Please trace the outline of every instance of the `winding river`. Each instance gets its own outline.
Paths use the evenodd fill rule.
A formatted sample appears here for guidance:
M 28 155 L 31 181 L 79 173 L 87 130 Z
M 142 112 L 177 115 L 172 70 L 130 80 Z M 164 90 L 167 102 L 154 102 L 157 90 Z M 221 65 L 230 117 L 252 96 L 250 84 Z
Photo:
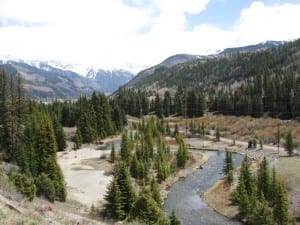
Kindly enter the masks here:
M 169 216 L 173 208 L 181 221 L 181 225 L 240 225 L 241 223 L 227 218 L 219 214 L 209 207 L 200 196 L 218 180 L 224 176 L 222 172 L 223 164 L 225 156 L 225 152 L 221 151 L 202 151 L 210 156 L 209 157 L 208 161 L 204 164 L 202 169 L 197 169 L 186 177 L 172 185 L 164 205 L 165 211 Z M 240 154 L 233 154 L 234 165 L 238 167 L 241 163 L 243 158 Z

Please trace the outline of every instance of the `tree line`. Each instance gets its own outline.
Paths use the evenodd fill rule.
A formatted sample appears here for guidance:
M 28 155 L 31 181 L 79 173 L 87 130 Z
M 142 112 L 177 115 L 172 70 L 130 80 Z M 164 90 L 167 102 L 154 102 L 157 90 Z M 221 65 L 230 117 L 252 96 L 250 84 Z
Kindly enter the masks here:
M 144 92 L 140 90 L 135 91 L 134 89 L 123 89 L 119 92 L 113 97 L 116 102 L 119 106 L 125 113 L 133 116 L 140 117 L 150 114 L 155 114 L 158 118 L 167 117 L 173 115 L 188 117 L 190 118 L 203 116 L 206 109 L 206 98 L 204 93 L 200 93 L 194 90 L 189 90 L 185 87 L 180 84 L 173 96 L 169 91 L 164 92 L 163 96 L 157 94 L 153 97 L 148 96 L 155 93 L 150 93 Z
M 193 89 L 189 89 L 180 84 L 174 94 L 166 90 L 163 95 L 138 91 L 131 89 L 123 89 L 113 97 L 120 107 L 129 115 L 140 117 L 152 113 L 161 118 L 162 116 L 167 117 L 171 115 L 183 116 L 187 118 L 200 117 L 204 115 L 205 110 L 212 112 L 221 113 L 225 115 L 249 115 L 255 117 L 260 117 L 266 114 L 272 117 L 278 117 L 282 119 L 300 118 L 300 77 L 294 73 L 288 72 L 280 74 L 270 74 L 266 72 L 264 74 L 260 74 L 244 79 L 238 87 L 225 86 L 219 85 L 220 87 L 212 86 L 203 90 Z
M 143 86 L 136 86 L 145 90 L 146 85 L 155 83 L 155 87 L 159 90 L 163 88 L 169 88 L 165 92 L 158 95 L 154 91 L 149 91 L 120 89 L 115 97 L 119 103 L 120 107 L 127 113 L 134 116 L 146 115 L 153 112 L 160 117 L 175 114 L 190 117 L 201 116 L 206 109 L 212 112 L 218 112 L 227 115 L 250 115 L 256 117 L 260 117 L 264 114 L 285 119 L 300 118 L 300 79 L 299 75 L 300 67 L 299 61 L 300 39 L 280 46 L 263 51 L 247 53 L 236 53 L 220 57 L 205 59 L 200 59 L 195 61 L 177 65 L 173 67 L 157 69 L 154 74 L 145 78 L 141 81 Z

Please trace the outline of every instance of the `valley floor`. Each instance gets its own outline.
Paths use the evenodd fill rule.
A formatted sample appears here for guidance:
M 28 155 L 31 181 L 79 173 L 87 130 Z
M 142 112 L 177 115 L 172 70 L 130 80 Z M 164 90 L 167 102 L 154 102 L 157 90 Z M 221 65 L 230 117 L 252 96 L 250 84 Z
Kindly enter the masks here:
M 41 199 L 37 198 L 31 203 L 24 199 L 12 198 L 9 193 L 3 191 L 6 187 L 1 186 L 0 195 L 4 197 L 9 197 L 22 208 L 27 212 L 21 214 L 10 208 L 0 198 L 0 217 L 1 224 L 17 224 L 21 221 L 25 221 L 25 224 L 32 222 L 40 221 L 36 224 L 47 224 L 47 220 L 51 220 L 53 224 L 76 224 L 79 220 L 83 224 L 110 224 L 107 222 L 96 221 L 89 219 L 89 213 L 92 203 L 96 206 L 103 204 L 103 198 L 106 192 L 106 188 L 112 178 L 111 174 L 112 166 L 108 161 L 110 151 L 95 150 L 100 146 L 92 145 L 85 145 L 80 149 L 76 151 L 72 150 L 73 142 L 68 142 L 69 147 L 66 151 L 58 153 L 58 161 L 63 171 L 68 190 L 68 199 L 66 203 L 58 203 L 51 204 Z M 244 117 L 209 116 L 204 118 L 194 119 L 198 123 L 205 122 L 205 126 L 212 131 L 203 139 L 190 137 L 185 139 L 186 144 L 196 151 L 192 151 L 189 163 L 185 169 L 173 174 L 160 186 L 162 190 L 161 195 L 166 198 L 168 192 L 168 188 L 180 178 L 184 177 L 207 160 L 207 155 L 201 153 L 196 149 L 215 149 L 222 150 L 229 149 L 244 154 L 248 154 L 252 159 L 260 160 L 265 154 L 281 176 L 286 181 L 293 214 L 300 217 L 299 211 L 300 195 L 299 185 L 300 183 L 300 157 L 296 156 L 292 158 L 286 157 L 286 153 L 282 147 L 280 149 L 280 157 L 278 157 L 277 150 L 277 146 L 272 145 L 272 136 L 276 131 L 277 124 L 280 123 L 283 132 L 291 128 L 295 134 L 296 142 L 299 143 L 300 131 L 300 124 L 291 121 L 285 122 L 272 119 L 263 120 Z M 203 196 L 210 206 L 224 215 L 231 217 L 236 213 L 236 209 L 229 205 L 229 197 L 230 189 L 226 188 L 220 180 Z M 264 145 L 263 150 L 257 149 L 247 150 L 248 140 L 253 134 L 262 135 L 269 144 Z M 190 120 L 186 120 L 175 118 L 166 118 L 171 124 L 180 123 L 181 133 L 188 133 L 186 127 Z M 223 137 L 219 143 L 214 141 L 213 131 L 216 126 L 220 126 Z M 171 150 L 174 151 L 178 148 L 174 140 L 169 140 L 171 146 Z M 104 143 L 120 139 L 117 135 L 116 137 L 105 139 Z M 67 128 L 65 133 L 73 133 L 74 129 Z M 137 122 L 138 120 L 130 117 L 130 121 Z M 233 138 L 237 139 L 232 147 Z M 226 207 L 231 210 L 223 211 Z

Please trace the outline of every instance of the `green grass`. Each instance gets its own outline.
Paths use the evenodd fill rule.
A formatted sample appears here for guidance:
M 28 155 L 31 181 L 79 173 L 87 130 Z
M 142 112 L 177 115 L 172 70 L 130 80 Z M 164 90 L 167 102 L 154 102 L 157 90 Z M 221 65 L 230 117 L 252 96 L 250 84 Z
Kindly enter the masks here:
M 286 185 L 289 197 L 290 208 L 293 215 L 299 219 L 300 217 L 300 158 L 292 157 L 280 157 L 278 163 L 274 164 L 277 171 L 278 177 L 278 179 L 283 181 Z M 299 225 L 300 223 L 300 222 L 297 222 L 297 225 Z
M 278 174 L 280 178 L 284 180 L 286 184 L 288 189 L 291 189 L 289 188 L 296 190 L 300 192 L 300 158 L 290 157 L 280 157 L 279 160 L 279 162 L 275 164 L 275 167 Z

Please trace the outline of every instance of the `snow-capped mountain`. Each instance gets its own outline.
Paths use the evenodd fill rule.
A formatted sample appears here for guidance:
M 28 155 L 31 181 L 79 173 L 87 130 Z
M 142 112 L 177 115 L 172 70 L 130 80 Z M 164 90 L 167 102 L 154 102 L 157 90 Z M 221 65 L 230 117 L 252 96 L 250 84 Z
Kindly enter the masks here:
M 104 92 L 108 93 L 112 93 L 120 87 L 132 79 L 134 76 L 133 74 L 127 71 L 123 70 L 105 70 L 101 69 L 95 70 L 96 69 L 92 69 L 87 73 L 86 78 L 88 78 L 94 80 L 99 84 Z
M 55 97 L 67 99 L 72 99 L 78 96 L 74 96 L 76 89 L 78 94 L 88 94 L 94 90 L 103 92 L 107 94 L 112 93 L 127 82 L 134 77 L 134 74 L 124 69 L 118 69 L 108 65 L 102 67 L 98 67 L 102 65 L 87 66 L 80 64 L 67 63 L 62 61 L 48 60 L 25 60 L 10 56 L 0 56 L 0 67 L 13 72 L 14 73 L 19 73 L 27 78 L 32 77 L 28 80 L 24 79 L 27 89 L 35 90 L 33 96 L 37 98 L 43 98 L 46 96 L 50 98 Z M 65 90 L 65 94 L 59 93 L 60 94 L 55 93 L 60 91 L 55 88 L 59 83 L 59 79 L 64 81 L 68 79 L 68 85 L 74 88 L 74 92 Z M 45 93 L 40 93 L 36 90 L 49 90 L 45 96 Z M 39 76 L 39 81 L 35 82 L 34 79 L 35 75 Z M 40 83 L 38 82 L 43 79 L 43 88 L 39 87 Z M 55 80 L 56 84 L 51 82 Z M 77 86 L 81 88 L 78 91 Z M 46 75 L 46 78 L 42 77 Z
M 98 70 L 111 71 L 124 71 L 129 72 L 134 75 L 135 75 L 142 70 L 147 68 L 150 66 L 148 65 L 140 65 L 132 63 L 127 63 L 119 65 L 112 64 L 111 62 L 100 63 L 94 64 L 90 64 L 72 63 L 64 61 L 58 60 L 49 60 L 41 59 L 43 60 L 38 59 L 30 60 L 12 56 L 8 55 L 0 55 L 0 62 L 4 63 L 8 61 L 12 61 L 24 63 L 33 66 L 37 68 L 40 68 L 41 64 L 44 65 L 48 65 L 50 66 L 58 69 L 71 71 L 76 73 L 82 76 L 86 77 L 91 70 L 98 71 Z

